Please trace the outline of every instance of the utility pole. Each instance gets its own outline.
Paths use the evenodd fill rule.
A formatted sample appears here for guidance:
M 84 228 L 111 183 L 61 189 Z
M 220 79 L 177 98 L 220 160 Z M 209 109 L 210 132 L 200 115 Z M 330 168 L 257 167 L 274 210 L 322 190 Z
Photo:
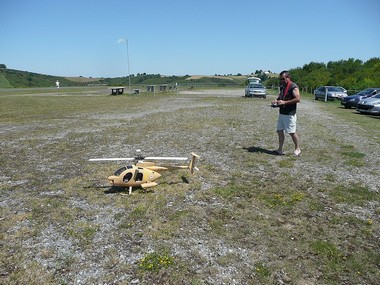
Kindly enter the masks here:
M 127 51 L 127 58 L 128 74 L 128 79 L 129 89 L 129 93 L 131 93 L 131 84 L 130 71 L 129 56 L 129 52 L 128 39 L 120 38 L 119 37 L 118 43 L 126 42 L 124 43 L 126 43 Z

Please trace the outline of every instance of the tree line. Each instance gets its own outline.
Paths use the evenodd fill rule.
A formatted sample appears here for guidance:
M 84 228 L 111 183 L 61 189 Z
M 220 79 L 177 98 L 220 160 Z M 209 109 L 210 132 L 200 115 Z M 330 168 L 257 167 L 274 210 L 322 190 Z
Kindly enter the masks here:
M 364 62 L 357 59 L 349 58 L 348 60 L 332 61 L 326 63 L 311 62 L 300 67 L 294 68 L 289 70 L 293 81 L 298 84 L 302 92 L 311 92 L 320 86 L 328 85 L 335 86 L 341 86 L 352 92 L 365 89 L 371 87 L 380 87 L 380 58 L 372 58 Z M 0 77 L 8 84 L 4 87 L 45 87 L 52 86 L 58 77 L 8 69 L 5 64 L 0 64 Z M 138 73 L 136 76 L 132 74 L 130 79 L 132 84 L 160 84 L 183 83 L 188 83 L 189 75 L 181 76 L 162 76 L 159 74 L 154 74 Z M 194 80 L 190 80 L 191 82 L 195 81 L 201 84 L 211 83 L 215 84 L 244 86 L 248 83 L 244 80 L 245 76 L 241 76 L 243 80 L 228 80 L 224 78 L 204 77 Z M 260 78 L 265 86 L 270 87 L 277 87 L 279 84 L 278 77 L 269 72 L 264 72 L 261 70 L 256 70 L 255 75 Z M 117 78 L 100 78 L 98 83 L 106 85 L 124 85 L 128 84 L 128 77 L 119 77 Z M 88 83 L 83 83 L 73 82 L 64 78 L 59 77 L 63 86 L 74 86 L 85 85 Z M 97 83 L 92 81 L 91 84 Z
M 361 90 L 372 87 L 380 87 L 380 58 L 372 58 L 364 62 L 358 59 L 349 58 L 349 60 L 331 61 L 326 64 L 325 63 L 311 62 L 300 67 L 294 68 L 289 70 L 293 81 L 297 83 L 303 92 L 311 92 L 320 86 L 341 86 L 349 90 Z M 263 83 L 267 86 L 278 86 L 278 78 L 269 78 Z

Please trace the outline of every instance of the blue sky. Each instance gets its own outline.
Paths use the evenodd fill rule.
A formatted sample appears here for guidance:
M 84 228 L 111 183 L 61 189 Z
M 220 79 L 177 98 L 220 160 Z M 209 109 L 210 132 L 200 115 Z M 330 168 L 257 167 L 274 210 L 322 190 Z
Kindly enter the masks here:
M 374 57 L 380 57 L 380 0 L 268 0 L 240 0 L 230 1 L 194 0 L 190 1 L 172 0 L 91 0 L 0 0 L 0 63 L 5 64 L 8 68 L 59 76 L 115 77 L 128 75 L 127 44 L 118 42 L 118 38 L 128 38 L 130 74 L 142 73 L 168 75 L 180 75 L 249 74 L 257 70 L 269 70 L 273 72 L 299 67 L 312 61 L 324 63 L 352 58 L 365 61 Z

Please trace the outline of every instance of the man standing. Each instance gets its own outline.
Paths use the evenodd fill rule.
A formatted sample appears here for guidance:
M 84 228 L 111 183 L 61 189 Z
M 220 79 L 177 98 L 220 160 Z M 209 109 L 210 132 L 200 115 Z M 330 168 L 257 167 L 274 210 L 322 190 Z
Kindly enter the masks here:
M 294 155 L 299 156 L 301 152 L 299 145 L 299 138 L 296 132 L 296 128 L 297 118 L 296 113 L 297 103 L 301 100 L 299 89 L 296 83 L 292 82 L 290 75 L 288 71 L 282 71 L 280 74 L 280 90 L 277 100 L 272 101 L 272 105 L 279 107 L 279 114 L 277 126 L 277 131 L 279 139 L 279 146 L 275 153 L 279 155 L 283 155 L 283 148 L 285 137 L 284 132 L 288 133 L 291 137 L 294 143 L 295 148 Z
M 60 83 L 57 79 L 56 83 L 56 87 L 59 91 L 60 85 Z

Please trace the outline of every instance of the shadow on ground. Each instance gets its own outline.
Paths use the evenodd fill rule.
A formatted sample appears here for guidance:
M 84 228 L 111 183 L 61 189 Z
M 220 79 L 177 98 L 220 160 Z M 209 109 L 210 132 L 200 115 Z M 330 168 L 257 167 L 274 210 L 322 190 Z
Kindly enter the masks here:
M 253 147 L 244 147 L 243 149 L 248 151 L 246 152 L 255 153 L 263 153 L 271 155 L 276 155 L 277 157 L 278 153 L 277 152 L 273 150 L 269 150 L 264 148 L 252 146 Z

